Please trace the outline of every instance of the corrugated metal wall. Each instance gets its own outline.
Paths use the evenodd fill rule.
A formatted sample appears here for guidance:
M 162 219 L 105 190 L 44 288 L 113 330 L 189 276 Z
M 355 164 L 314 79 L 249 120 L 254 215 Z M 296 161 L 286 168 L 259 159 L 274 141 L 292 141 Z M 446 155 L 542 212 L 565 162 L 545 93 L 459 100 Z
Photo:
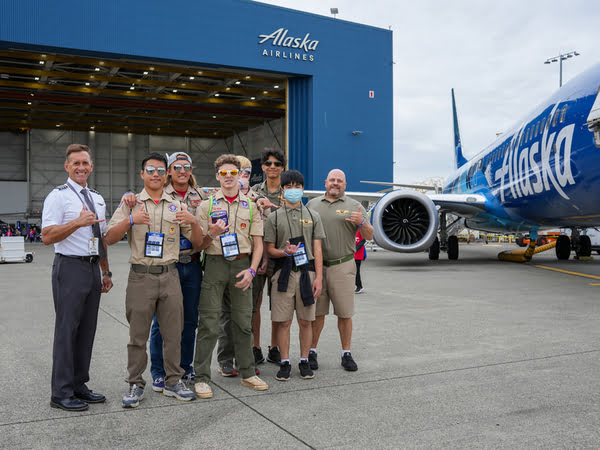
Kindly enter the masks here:
M 118 205 L 122 194 L 129 190 L 139 192 L 143 186 L 139 174 L 143 158 L 152 151 L 163 154 L 183 151 L 191 155 L 195 167 L 194 173 L 199 183 L 204 186 L 214 186 L 216 182 L 214 175 L 213 162 L 220 154 L 229 153 L 244 155 L 251 159 L 259 158 L 264 147 L 283 148 L 285 123 L 283 119 L 277 119 L 224 140 L 197 138 L 98 133 L 63 130 L 30 130 L 31 212 L 35 217 L 42 208 L 44 199 L 53 188 L 66 182 L 67 176 L 64 167 L 66 147 L 72 143 L 88 144 L 93 152 L 94 169 L 88 181 L 89 185 L 101 192 L 107 203 L 107 211 L 112 212 Z M 27 181 L 27 134 L 0 133 L 0 181 Z M 0 219 L 11 222 L 25 219 L 22 217 L 1 217 Z M 0 205 L 7 201 L 0 196 Z M 39 222 L 36 218 L 28 222 Z

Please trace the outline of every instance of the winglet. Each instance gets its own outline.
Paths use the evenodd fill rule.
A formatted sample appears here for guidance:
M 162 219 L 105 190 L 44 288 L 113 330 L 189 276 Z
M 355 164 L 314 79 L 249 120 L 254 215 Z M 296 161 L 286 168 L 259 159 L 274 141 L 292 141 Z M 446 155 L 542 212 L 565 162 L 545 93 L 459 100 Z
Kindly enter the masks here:
M 453 122 L 454 128 L 454 136 L 455 154 L 455 158 L 456 168 L 459 168 L 467 162 L 467 159 L 463 155 L 457 116 L 455 101 L 454 93 L 454 89 L 451 90 L 452 96 Z

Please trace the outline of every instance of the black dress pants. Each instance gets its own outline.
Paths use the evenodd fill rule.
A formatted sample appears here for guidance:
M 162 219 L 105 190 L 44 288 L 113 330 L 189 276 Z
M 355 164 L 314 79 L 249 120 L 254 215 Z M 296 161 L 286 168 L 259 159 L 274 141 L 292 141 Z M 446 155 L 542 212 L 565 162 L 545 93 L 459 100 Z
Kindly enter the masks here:
M 61 399 L 73 396 L 75 392 L 86 391 L 85 383 L 89 382 L 89 370 L 97 322 L 98 311 L 101 293 L 101 277 L 98 264 L 67 257 L 56 254 L 52 270 L 52 286 L 54 305 L 56 313 L 53 352 L 52 382 L 52 396 Z

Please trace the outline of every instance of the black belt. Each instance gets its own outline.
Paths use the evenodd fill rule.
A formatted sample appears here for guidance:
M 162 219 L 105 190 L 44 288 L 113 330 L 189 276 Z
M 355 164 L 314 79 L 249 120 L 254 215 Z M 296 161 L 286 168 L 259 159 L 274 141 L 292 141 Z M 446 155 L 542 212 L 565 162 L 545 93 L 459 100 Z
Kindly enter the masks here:
M 66 255 L 58 253 L 56 254 L 59 256 L 79 260 L 93 264 L 97 263 L 99 260 L 99 256 L 97 255 L 80 256 L 76 255 Z
M 131 267 L 132 270 L 137 273 L 143 273 L 160 274 L 165 273 L 176 268 L 175 263 L 167 265 L 151 265 L 149 266 L 141 264 L 132 264 Z
M 327 267 L 337 265 L 351 260 L 354 259 L 354 255 L 350 255 L 334 260 L 328 260 L 330 261 L 325 260 L 323 261 L 323 265 Z
M 193 253 L 195 254 L 180 255 L 178 263 L 182 264 L 187 264 L 191 262 L 198 261 L 200 258 L 200 253 Z

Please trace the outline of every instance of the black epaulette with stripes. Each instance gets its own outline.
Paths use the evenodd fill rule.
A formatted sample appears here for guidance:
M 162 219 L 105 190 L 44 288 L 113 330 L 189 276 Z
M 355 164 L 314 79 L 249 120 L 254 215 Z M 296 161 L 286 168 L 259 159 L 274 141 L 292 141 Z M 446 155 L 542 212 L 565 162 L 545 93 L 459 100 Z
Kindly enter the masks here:
M 59 190 L 63 190 L 68 188 L 68 185 L 66 184 L 62 184 L 64 185 L 57 186 L 55 189 Z
M 98 195 L 101 195 L 98 191 L 90 188 L 88 188 L 89 191 L 94 193 Z

